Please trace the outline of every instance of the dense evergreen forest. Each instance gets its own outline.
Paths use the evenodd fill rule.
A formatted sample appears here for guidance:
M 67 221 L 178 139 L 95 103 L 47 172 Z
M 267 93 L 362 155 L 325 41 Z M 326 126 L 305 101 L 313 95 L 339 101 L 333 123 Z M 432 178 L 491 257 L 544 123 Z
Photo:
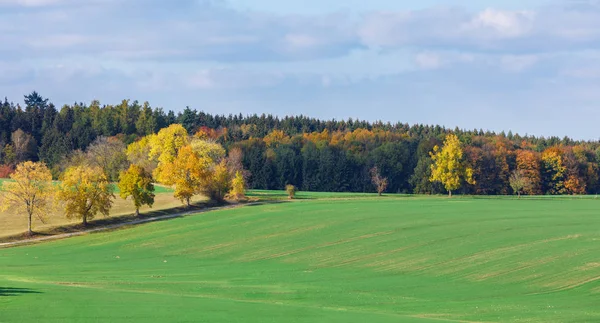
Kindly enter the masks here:
M 17 163 L 28 160 L 43 161 L 57 174 L 65 160 L 78 151 L 84 151 L 98 138 L 114 137 L 126 145 L 175 123 L 182 124 L 190 134 L 201 130 L 229 151 L 237 147 L 243 154 L 242 160 L 249 189 L 284 189 L 287 184 L 292 184 L 302 190 L 317 191 L 374 192 L 375 188 L 369 172 L 375 166 L 389 181 L 387 192 L 437 194 L 446 192 L 441 185 L 430 182 L 432 160 L 430 155 L 435 145 L 441 145 L 446 135 L 452 132 L 458 136 L 463 145 L 465 160 L 473 170 L 474 184 L 463 183 L 460 192 L 466 194 L 499 195 L 514 194 L 508 181 L 516 169 L 531 181 L 524 194 L 597 194 L 600 190 L 600 143 L 596 141 L 575 141 L 568 138 L 522 136 L 478 130 L 448 129 L 440 126 L 414 125 L 399 123 L 368 122 L 349 119 L 324 121 L 302 116 L 277 117 L 269 115 L 213 115 L 188 108 L 178 113 L 152 107 L 147 103 L 125 100 L 115 105 L 102 105 L 97 100 L 88 104 L 78 103 L 57 108 L 47 99 L 34 92 L 24 97 L 24 104 L 15 104 L 6 99 L 0 105 L 0 177 L 6 176 Z

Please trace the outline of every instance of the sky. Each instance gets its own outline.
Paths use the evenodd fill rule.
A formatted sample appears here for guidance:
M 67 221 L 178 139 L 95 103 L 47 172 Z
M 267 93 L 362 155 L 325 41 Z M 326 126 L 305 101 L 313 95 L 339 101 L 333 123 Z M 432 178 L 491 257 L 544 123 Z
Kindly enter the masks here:
M 152 106 L 177 111 L 186 107 L 218 114 L 274 114 L 280 116 L 301 114 L 324 119 L 357 119 L 415 124 L 438 124 L 453 128 L 505 131 L 541 136 L 564 136 L 587 140 L 600 139 L 600 99 L 600 0 L 490 0 L 486 1 L 430 0 L 288 0 L 0 0 L 0 95 L 20 104 L 24 95 L 35 90 L 58 106 L 97 99 L 104 104 L 115 104 L 124 99 L 148 101 Z

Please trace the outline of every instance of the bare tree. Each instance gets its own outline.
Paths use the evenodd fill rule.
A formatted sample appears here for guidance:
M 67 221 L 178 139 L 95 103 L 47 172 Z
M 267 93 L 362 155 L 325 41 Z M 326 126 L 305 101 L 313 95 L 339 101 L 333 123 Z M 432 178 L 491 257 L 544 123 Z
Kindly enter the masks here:
M 97 138 L 87 149 L 86 152 L 90 167 L 101 167 L 110 181 L 117 181 L 119 177 L 119 173 L 127 168 L 128 164 L 125 144 L 120 140 L 114 137 L 102 137 Z
M 19 129 L 12 133 L 11 138 L 13 150 L 15 155 L 16 163 L 22 162 L 27 160 L 34 156 L 36 153 L 37 144 L 34 138 L 30 134 L 26 133 L 20 129 Z
M 382 196 L 383 192 L 387 189 L 388 183 L 388 179 L 381 176 L 381 175 L 377 167 L 375 166 L 370 170 L 372 182 L 375 186 L 377 190 L 379 196 Z
M 228 154 L 227 161 L 227 167 L 230 173 L 234 176 L 239 172 L 242 174 L 244 180 L 247 181 L 250 175 L 249 171 L 244 170 L 243 163 L 243 153 L 241 148 L 235 147 L 230 150 Z

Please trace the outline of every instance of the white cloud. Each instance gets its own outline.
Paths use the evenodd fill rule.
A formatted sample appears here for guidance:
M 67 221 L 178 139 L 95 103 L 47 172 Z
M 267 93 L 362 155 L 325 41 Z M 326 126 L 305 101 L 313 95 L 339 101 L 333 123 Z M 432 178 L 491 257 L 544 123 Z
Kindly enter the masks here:
M 467 29 L 473 28 L 476 31 L 481 28 L 488 28 L 495 31 L 495 35 L 501 38 L 515 38 L 524 36 L 531 32 L 535 18 L 535 13 L 524 11 L 505 11 L 493 9 L 487 9 L 476 15 L 471 22 L 467 25 Z

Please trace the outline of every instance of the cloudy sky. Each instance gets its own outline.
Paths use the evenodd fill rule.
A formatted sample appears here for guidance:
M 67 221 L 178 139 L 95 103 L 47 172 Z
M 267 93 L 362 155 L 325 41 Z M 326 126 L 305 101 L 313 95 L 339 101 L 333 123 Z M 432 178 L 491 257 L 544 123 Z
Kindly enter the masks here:
M 321 118 L 355 118 L 396 122 L 435 124 L 472 129 L 511 130 L 523 134 L 569 136 L 579 139 L 600 139 L 600 36 L 600 0 L 491 0 L 487 1 L 429 0 L 99 0 L 0 0 L 0 96 L 7 96 L 11 101 L 22 102 L 23 94 L 36 90 L 58 105 L 95 99 L 108 104 L 128 98 L 179 111 L 186 106 L 214 113 L 271 113 L 279 115 L 303 114 Z

